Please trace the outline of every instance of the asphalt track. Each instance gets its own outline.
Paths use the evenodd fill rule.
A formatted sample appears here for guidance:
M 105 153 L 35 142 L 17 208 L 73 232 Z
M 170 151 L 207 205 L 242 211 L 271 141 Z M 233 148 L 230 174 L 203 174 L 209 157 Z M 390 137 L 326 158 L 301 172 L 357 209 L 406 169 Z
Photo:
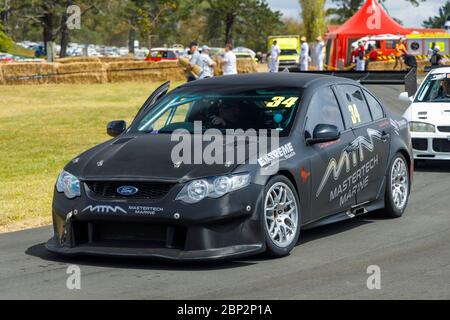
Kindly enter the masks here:
M 0 299 L 7 299 L 336 299 L 450 299 L 450 165 L 441 163 L 431 166 L 417 168 L 408 209 L 402 219 L 390 220 L 382 219 L 373 214 L 340 223 L 302 232 L 300 242 L 288 258 L 273 260 L 260 256 L 221 264 L 183 264 L 138 260 L 91 258 L 61 259 L 45 251 L 44 243 L 52 234 L 51 228 L 47 227 L 0 235 Z M 402 87 L 391 86 L 385 87 L 375 86 L 370 88 L 395 111 L 402 112 L 406 107 L 396 99 Z M 81 290 L 67 290 L 67 266 L 76 263 L 81 269 Z M 368 290 L 366 283 L 368 276 L 367 267 L 371 265 L 378 265 L 381 271 L 381 290 Z

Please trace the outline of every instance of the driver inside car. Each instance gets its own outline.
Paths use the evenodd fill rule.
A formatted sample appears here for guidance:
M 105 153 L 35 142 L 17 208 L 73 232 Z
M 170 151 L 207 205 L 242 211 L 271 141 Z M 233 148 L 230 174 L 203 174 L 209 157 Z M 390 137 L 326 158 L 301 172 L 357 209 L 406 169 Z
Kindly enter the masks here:
M 442 100 L 440 99 L 450 100 L 450 79 L 446 78 L 447 79 L 443 79 L 440 84 L 440 87 L 436 96 L 433 100 Z
M 244 111 L 242 106 L 239 106 L 233 103 L 222 102 L 218 107 L 218 114 L 210 116 L 209 120 L 213 128 L 214 127 L 228 129 L 241 129 L 245 130 L 252 129 L 259 129 L 257 122 L 255 115 L 251 116 L 251 117 Z

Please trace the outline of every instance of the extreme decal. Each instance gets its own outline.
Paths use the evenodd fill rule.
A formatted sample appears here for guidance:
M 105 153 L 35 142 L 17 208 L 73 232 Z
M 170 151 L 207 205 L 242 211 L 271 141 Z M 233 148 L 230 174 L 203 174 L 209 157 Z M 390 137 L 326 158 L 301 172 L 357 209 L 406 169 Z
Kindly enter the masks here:
M 258 162 L 261 167 L 264 167 L 274 162 L 274 161 L 285 160 L 289 159 L 296 155 L 296 154 L 292 145 L 292 143 L 288 143 L 284 145 L 259 158 Z
M 338 161 L 333 158 L 330 160 L 322 180 L 316 193 L 316 197 L 319 197 L 330 177 L 332 175 L 334 180 L 337 181 L 345 167 L 346 173 L 350 172 L 352 165 L 355 167 L 360 163 L 364 162 L 365 159 L 364 150 L 367 150 L 373 152 L 375 147 L 374 138 L 383 141 L 382 134 L 380 131 L 369 128 L 367 130 L 368 138 L 363 136 L 359 136 L 352 142 L 348 148 L 344 149 Z M 355 177 L 350 177 L 348 182 L 352 183 L 353 181 L 357 182 L 358 181 L 378 164 L 378 156 L 376 156 L 368 161 L 370 170 L 361 169 L 355 172 Z M 341 192 L 339 192 L 339 186 L 337 192 L 333 190 L 329 199 L 332 200 L 338 195 L 344 192 L 342 184 L 340 187 Z M 345 190 L 352 186 L 347 183 Z M 363 167 L 367 166 L 367 162 Z

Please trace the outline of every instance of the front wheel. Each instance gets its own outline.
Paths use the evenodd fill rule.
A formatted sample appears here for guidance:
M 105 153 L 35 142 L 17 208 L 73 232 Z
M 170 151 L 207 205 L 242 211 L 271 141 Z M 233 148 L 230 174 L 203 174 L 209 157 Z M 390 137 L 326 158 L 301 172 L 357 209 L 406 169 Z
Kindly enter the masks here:
M 300 210 L 298 196 L 290 180 L 283 176 L 275 176 L 269 180 L 265 188 L 264 199 L 264 211 L 262 214 L 267 251 L 268 255 L 274 257 L 282 257 L 288 255 L 297 243 L 300 232 Z
M 389 218 L 397 218 L 402 216 L 406 208 L 409 199 L 410 189 L 410 184 L 409 167 L 404 157 L 401 153 L 397 153 L 392 161 L 387 175 L 387 179 L 385 201 L 385 206 L 384 215 Z

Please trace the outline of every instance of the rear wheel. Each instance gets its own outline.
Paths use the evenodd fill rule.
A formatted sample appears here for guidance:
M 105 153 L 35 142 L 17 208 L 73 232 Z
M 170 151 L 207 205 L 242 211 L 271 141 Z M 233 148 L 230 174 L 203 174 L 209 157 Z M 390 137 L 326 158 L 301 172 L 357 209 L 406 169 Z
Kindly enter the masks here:
M 397 218 L 402 216 L 406 208 L 408 202 L 410 191 L 410 185 L 409 168 L 407 162 L 401 153 L 397 153 L 392 161 L 387 175 L 387 179 L 385 201 L 385 206 L 384 215 L 389 218 Z
M 283 176 L 275 176 L 269 180 L 265 188 L 264 203 L 264 211 L 262 215 L 267 249 L 267 254 L 273 257 L 282 257 L 288 255 L 297 243 L 300 232 L 300 212 L 298 196 L 290 180 Z

